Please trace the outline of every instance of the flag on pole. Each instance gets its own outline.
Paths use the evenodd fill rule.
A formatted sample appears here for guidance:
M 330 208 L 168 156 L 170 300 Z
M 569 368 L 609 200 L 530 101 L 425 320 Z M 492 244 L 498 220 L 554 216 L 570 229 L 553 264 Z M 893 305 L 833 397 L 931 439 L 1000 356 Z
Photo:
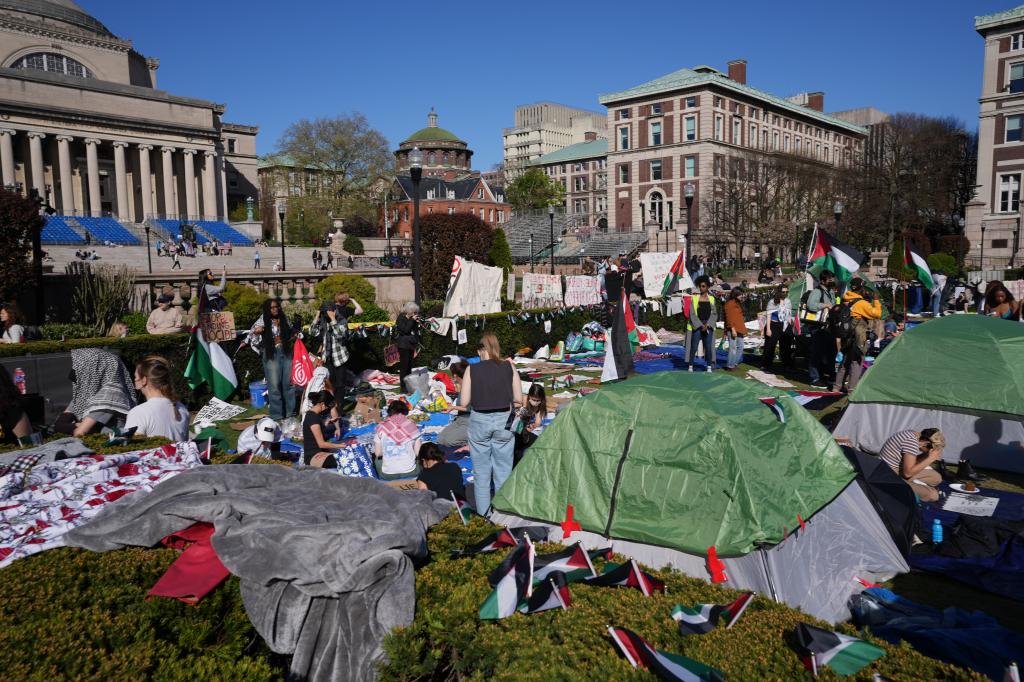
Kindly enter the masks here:
M 673 294 L 688 289 L 693 288 L 693 282 L 685 266 L 685 258 L 686 254 L 685 250 L 681 250 L 667 274 L 661 294 L 663 298 L 667 298 Z
M 207 342 L 204 337 L 201 326 L 197 325 L 193 330 L 193 343 L 184 374 L 193 390 L 204 383 L 208 385 L 215 396 L 222 400 L 226 400 L 236 389 L 238 382 L 231 359 L 220 346 L 217 342 Z
M 471 519 L 475 512 L 472 507 L 469 506 L 467 502 L 456 498 L 454 491 L 451 491 L 451 498 L 456 507 L 460 518 L 464 526 L 468 526 Z
M 658 650 L 637 634 L 625 628 L 608 626 L 608 630 L 612 639 L 634 668 L 646 668 L 663 680 L 685 682 L 723 682 L 725 678 L 720 671 L 683 656 Z
M 301 338 L 297 338 L 294 343 L 293 352 L 293 362 L 291 376 L 291 383 L 296 386 L 304 387 L 311 379 L 314 371 L 313 364 L 308 352 Z
M 816 277 L 824 270 L 829 270 L 835 274 L 839 281 L 848 282 L 857 271 L 864 260 L 864 255 L 854 248 L 844 244 L 824 230 L 817 229 L 815 233 L 815 240 L 810 254 L 808 270 Z
M 743 595 L 732 603 L 727 605 L 700 604 L 694 607 L 690 608 L 677 605 L 673 608 L 672 617 L 679 623 L 680 633 L 684 635 L 695 634 L 703 634 L 711 631 L 721 623 L 725 623 L 727 629 L 732 627 L 738 620 L 752 600 L 754 596 L 749 593 Z
M 468 556 L 480 553 L 492 552 L 504 547 L 510 547 L 518 545 L 519 543 L 515 536 L 507 529 L 502 530 L 487 537 L 479 542 L 462 549 L 455 549 L 451 550 L 452 557 Z
M 649 596 L 656 591 L 665 592 L 665 586 L 664 582 L 640 570 L 635 560 L 631 560 L 623 564 L 609 563 L 605 564 L 603 574 L 586 579 L 585 583 L 590 585 L 608 587 L 633 587 L 641 590 L 645 596 Z
M 527 614 L 532 614 L 551 609 L 559 608 L 566 611 L 571 603 L 571 596 L 569 591 L 567 577 L 562 573 L 557 571 L 550 574 L 547 579 L 534 587 L 533 594 L 518 606 L 518 611 Z M 536 572 L 534 576 L 536 583 Z
M 598 576 L 587 553 L 583 548 L 578 544 L 560 552 L 535 556 L 534 564 L 534 582 L 542 581 L 555 572 L 563 573 L 567 581 L 579 580 Z
M 615 310 L 611 328 L 606 331 L 606 353 L 600 383 L 627 378 L 628 372 L 634 371 L 633 350 L 638 341 L 638 336 L 626 290 L 627 288 L 624 284 L 619 303 Z
M 840 675 L 853 675 L 886 653 L 883 649 L 866 641 L 849 636 L 815 627 L 805 623 L 799 623 L 795 629 L 795 636 L 797 641 L 810 657 L 813 671 L 824 664 Z
M 927 289 L 933 289 L 935 285 L 930 269 L 925 258 L 910 246 L 909 242 L 905 242 L 904 255 L 904 263 L 910 270 L 914 271 L 916 279 Z
M 527 537 L 524 543 L 513 550 L 492 573 L 490 579 L 495 586 L 479 609 L 480 620 L 498 620 L 512 615 L 518 610 L 520 603 L 531 596 L 532 577 L 533 546 Z

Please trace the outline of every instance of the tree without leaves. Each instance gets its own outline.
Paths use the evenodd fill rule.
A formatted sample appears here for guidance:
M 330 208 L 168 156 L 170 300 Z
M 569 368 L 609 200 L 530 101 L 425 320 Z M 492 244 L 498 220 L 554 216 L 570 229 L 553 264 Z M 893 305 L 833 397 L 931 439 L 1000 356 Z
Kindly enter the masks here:
M 421 282 L 424 299 L 438 299 L 445 298 L 454 257 L 459 256 L 466 260 L 486 264 L 490 262 L 489 254 L 494 240 L 494 235 L 490 227 L 476 216 L 467 213 L 445 214 L 433 213 L 420 218 L 422 275 Z
M 13 300 L 21 292 L 34 285 L 31 257 L 31 236 L 34 231 L 43 228 L 43 219 L 39 213 L 39 205 L 34 201 L 12 192 L 0 189 L 0 236 L 0 300 Z
M 510 182 L 506 189 L 507 198 L 515 211 L 544 208 L 559 205 L 564 202 L 565 190 L 560 184 L 553 181 L 539 168 L 530 168 Z

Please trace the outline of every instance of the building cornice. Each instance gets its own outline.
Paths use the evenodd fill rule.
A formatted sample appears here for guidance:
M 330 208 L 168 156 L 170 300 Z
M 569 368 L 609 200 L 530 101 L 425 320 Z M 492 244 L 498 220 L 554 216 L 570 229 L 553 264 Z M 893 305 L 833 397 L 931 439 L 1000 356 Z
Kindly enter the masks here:
M 90 111 L 49 106 L 41 107 L 12 101 L 0 100 L 0 114 L 14 113 L 49 121 L 82 124 L 100 127 L 151 133 L 160 133 L 201 138 L 205 141 L 214 141 L 220 139 L 219 131 L 213 128 L 204 128 L 184 126 L 146 119 L 97 113 Z M 93 131 L 89 135 L 96 135 Z
M 1003 27 L 1014 24 L 1024 24 L 1024 5 L 1012 9 L 988 15 L 975 16 L 975 28 L 980 34 L 991 29 Z
M 13 68 L 0 68 L 0 78 L 7 78 L 49 85 L 130 97 L 213 110 L 215 113 L 222 114 L 226 109 L 225 105 L 206 100 L 173 95 L 164 91 L 146 87 L 98 80 L 93 78 L 81 78 L 31 69 Z
M 28 34 L 46 38 L 60 40 L 121 53 L 128 53 L 132 48 L 132 42 L 113 37 L 104 37 L 97 34 L 78 33 L 66 30 L 61 30 L 49 24 L 37 23 L 12 17 L 8 15 L 0 15 L 0 30 L 17 33 Z
M 245 124 L 222 122 L 222 130 L 226 132 L 235 132 L 255 135 L 258 134 L 259 128 L 258 126 Z

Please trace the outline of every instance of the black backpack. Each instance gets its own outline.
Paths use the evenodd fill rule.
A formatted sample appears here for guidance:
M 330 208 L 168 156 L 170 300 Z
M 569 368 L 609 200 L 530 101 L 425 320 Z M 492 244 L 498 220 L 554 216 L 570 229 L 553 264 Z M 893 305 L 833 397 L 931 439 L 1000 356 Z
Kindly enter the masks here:
M 854 324 L 851 311 L 852 303 L 844 303 L 846 302 L 835 305 L 831 309 L 828 318 L 828 324 L 829 332 L 836 338 L 843 340 L 852 338 L 854 334 Z

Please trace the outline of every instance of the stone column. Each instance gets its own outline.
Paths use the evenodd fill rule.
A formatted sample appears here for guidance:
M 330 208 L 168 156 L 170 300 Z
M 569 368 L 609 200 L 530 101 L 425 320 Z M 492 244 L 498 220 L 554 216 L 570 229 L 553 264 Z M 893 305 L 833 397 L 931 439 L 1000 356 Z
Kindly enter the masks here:
M 30 157 L 32 169 L 31 176 L 31 186 L 39 192 L 39 196 L 45 198 L 46 194 L 44 165 L 43 158 L 42 141 L 45 137 L 45 134 L 37 132 L 30 132 L 28 135 L 30 142 Z
M 214 171 L 215 170 L 216 152 L 211 150 L 204 151 L 203 180 L 203 215 L 205 220 L 217 220 L 218 216 L 216 194 L 216 183 Z
M 127 221 L 131 221 L 132 217 L 128 204 L 128 198 L 125 154 L 126 142 L 116 141 L 113 144 L 114 150 L 115 172 L 116 200 L 116 215 L 119 220 Z
M 101 141 L 94 138 L 85 139 L 87 155 L 87 166 L 89 197 L 89 210 L 92 217 L 99 217 L 102 213 L 102 208 L 98 167 L 97 148 Z
M 153 207 L 153 197 L 150 160 L 150 153 L 153 149 L 153 145 L 140 144 L 138 146 L 142 208 L 143 214 L 141 222 L 144 222 L 154 214 Z
M 61 188 L 61 213 L 69 215 L 75 213 L 74 196 L 74 190 L 72 178 L 70 151 L 69 145 L 73 140 L 71 136 L 62 135 L 56 137 L 58 144 L 59 170 L 59 176 Z
M 217 160 L 219 168 L 220 184 L 220 193 L 219 197 L 220 203 L 220 214 L 224 220 L 227 220 L 229 213 L 228 209 L 227 194 L 226 160 L 223 153 L 217 156 Z
M 186 203 L 186 220 L 190 220 L 198 216 L 195 170 L 195 158 L 196 150 L 192 149 L 184 149 L 182 152 L 184 156 L 184 168 Z
M 16 182 L 15 175 L 15 168 L 13 148 L 13 138 L 17 131 L 10 129 L 0 129 L 0 169 L 2 169 L 2 181 L 5 186 L 14 184 Z
M 174 183 L 173 154 L 177 149 L 173 147 L 161 146 L 162 158 L 163 180 L 164 206 L 165 218 L 170 219 L 174 219 L 178 218 L 178 207 L 175 198 Z

